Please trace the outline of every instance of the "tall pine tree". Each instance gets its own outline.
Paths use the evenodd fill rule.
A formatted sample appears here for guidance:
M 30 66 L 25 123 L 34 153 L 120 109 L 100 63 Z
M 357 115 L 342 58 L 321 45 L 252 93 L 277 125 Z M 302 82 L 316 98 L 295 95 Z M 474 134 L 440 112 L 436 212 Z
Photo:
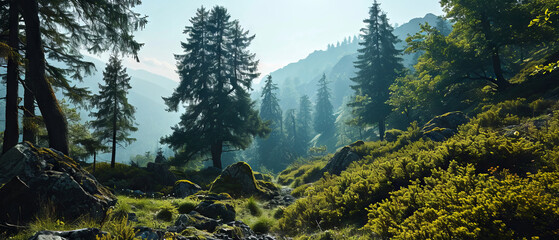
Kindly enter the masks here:
M 318 86 L 317 96 L 315 108 L 314 123 L 314 128 L 317 133 L 322 135 L 323 138 L 328 138 L 332 136 L 335 132 L 335 118 L 332 105 L 330 100 L 331 94 L 325 74 L 319 79 Z
M 356 83 L 353 87 L 356 96 L 354 101 L 349 105 L 353 107 L 353 112 L 359 125 L 372 124 L 377 123 L 379 134 L 380 139 L 383 140 L 385 129 L 385 119 L 391 111 L 391 107 L 386 103 L 389 98 L 389 88 L 398 76 L 398 72 L 403 68 L 400 56 L 401 51 L 397 50 L 394 45 L 399 41 L 393 34 L 393 28 L 389 25 L 388 20 L 385 14 L 380 11 L 379 4 L 375 1 L 369 11 L 370 17 L 364 20 L 366 27 L 361 29 L 363 42 L 358 43 L 363 47 L 357 51 L 359 51 L 358 59 L 354 64 L 358 70 L 356 76 L 350 80 Z
M 258 149 L 260 161 L 261 164 L 270 169 L 279 170 L 282 161 L 280 152 L 283 134 L 283 130 L 282 111 L 280 107 L 276 92 L 278 89 L 277 85 L 273 83 L 271 75 L 268 75 L 263 86 L 261 95 L 262 99 L 260 111 L 260 116 L 262 120 L 266 121 L 270 124 L 271 132 L 267 138 L 259 140 L 258 145 Z
M 168 144 L 180 154 L 176 157 L 182 162 L 186 162 L 196 157 L 211 155 L 214 167 L 222 168 L 221 158 L 222 152 L 248 148 L 254 136 L 263 136 L 270 131 L 260 119 L 248 94 L 252 81 L 259 75 L 256 71 L 257 63 L 254 54 L 250 53 L 247 49 L 254 37 L 240 27 L 237 21 L 230 21 L 230 16 L 225 8 L 216 5 L 210 12 L 203 7 L 198 9 L 196 15 L 190 19 L 191 26 L 186 26 L 184 33 L 188 35 L 187 42 L 181 43 L 184 55 L 176 55 L 178 72 L 181 80 L 178 86 L 170 97 L 164 99 L 169 111 L 177 111 L 180 103 L 186 103 L 187 108 L 180 121 L 176 126 L 172 127 L 173 133 L 161 139 L 162 143 Z
M 128 103 L 127 95 L 131 87 L 129 82 L 130 78 L 123 67 L 119 59 L 113 55 L 110 59 L 103 73 L 105 85 L 99 84 L 100 92 L 92 97 L 92 106 L 99 110 L 90 114 L 95 119 L 90 123 L 101 140 L 111 143 L 112 147 L 111 164 L 111 168 L 115 168 L 116 156 L 116 150 L 117 144 L 124 143 L 129 144 L 136 139 L 130 137 L 130 132 L 137 131 L 134 120 L 135 107 Z
M 296 145 L 296 152 L 302 156 L 306 156 L 307 152 L 309 148 L 309 143 L 311 139 L 312 131 L 312 103 L 307 95 L 303 95 L 300 99 L 299 104 L 299 110 L 296 116 L 297 128 L 297 138 L 295 139 Z

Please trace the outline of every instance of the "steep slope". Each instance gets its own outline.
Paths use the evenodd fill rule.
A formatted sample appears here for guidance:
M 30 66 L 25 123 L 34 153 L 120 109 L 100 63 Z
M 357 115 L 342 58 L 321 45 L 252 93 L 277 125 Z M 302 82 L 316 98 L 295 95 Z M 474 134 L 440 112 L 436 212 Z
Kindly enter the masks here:
M 327 79 L 331 82 L 330 87 L 332 90 L 332 102 L 335 108 L 337 108 L 342 105 L 344 97 L 349 96 L 353 93 L 349 86 L 353 83 L 349 80 L 354 74 L 353 63 L 356 59 L 359 46 L 357 37 L 349 41 L 345 41 L 338 45 L 332 46 L 325 50 L 318 50 L 310 54 L 306 58 L 290 64 L 271 73 L 279 88 L 278 95 L 283 112 L 288 109 L 297 108 L 299 98 L 305 94 L 309 95 L 313 102 L 316 92 L 316 83 L 323 73 L 326 74 Z M 394 29 L 394 34 L 403 41 L 396 46 L 400 49 L 406 48 L 405 38 L 420 31 L 420 24 L 427 22 L 431 25 L 435 26 L 437 22 L 437 16 L 428 13 L 424 18 L 415 18 L 404 24 Z M 403 62 L 406 67 L 412 67 L 417 59 L 417 55 L 403 55 Z M 257 84 L 254 88 L 253 98 L 258 100 L 260 95 L 261 85 Z

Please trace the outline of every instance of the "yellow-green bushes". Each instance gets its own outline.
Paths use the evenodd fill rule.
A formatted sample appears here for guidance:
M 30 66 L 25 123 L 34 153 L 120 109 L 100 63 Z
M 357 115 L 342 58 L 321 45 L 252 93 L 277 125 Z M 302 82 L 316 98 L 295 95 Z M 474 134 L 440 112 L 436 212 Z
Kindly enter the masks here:
M 433 169 L 431 177 L 427 177 L 423 181 L 417 180 L 407 187 L 391 193 L 390 198 L 371 205 L 369 209 L 369 219 L 365 229 L 390 239 L 444 239 L 448 238 L 463 239 L 532 239 L 536 238 L 547 239 L 557 238 L 557 227 L 559 223 L 559 173 L 540 173 L 523 178 L 505 171 L 501 172 L 495 171 L 493 175 L 476 173 L 476 169 L 470 164 L 465 167 L 461 167 L 454 161 L 447 170 Z
M 366 209 L 371 209 L 371 204 L 385 201 L 396 191 L 412 186 L 424 184 L 426 180 L 433 175 L 432 169 L 447 169 L 453 160 L 458 167 L 470 165 L 475 174 L 486 174 L 492 172 L 500 172 L 504 169 L 520 181 L 528 181 L 525 176 L 531 176 L 541 170 L 548 171 L 556 170 L 558 165 L 559 123 L 559 112 L 555 112 L 548 120 L 548 127 L 526 127 L 519 136 L 514 135 L 510 136 L 503 131 L 512 122 L 518 126 L 531 125 L 534 112 L 546 112 L 541 110 L 534 111 L 530 104 L 519 100 L 502 103 L 480 114 L 469 123 L 459 129 L 459 133 L 444 142 L 434 142 L 417 138 L 417 127 L 412 127 L 406 132 L 409 136 L 394 143 L 378 142 L 366 143 L 352 149 L 364 156 L 362 160 L 351 164 L 349 168 L 338 176 L 325 174 L 325 177 L 309 186 L 296 188 L 295 192 L 303 197 L 287 208 L 278 224 L 282 231 L 292 234 L 337 228 L 348 225 L 364 226 L 368 221 L 371 227 L 371 216 L 366 216 Z M 496 112 L 496 120 L 482 124 L 488 116 L 488 112 Z M 398 210 L 398 204 L 387 206 L 387 214 Z M 437 213 L 427 211 L 424 219 Z M 375 231 L 382 231 L 383 225 L 375 226 Z M 387 232 L 395 226 L 384 226 Z M 411 201 L 406 205 L 419 204 Z M 409 210 L 404 210 L 405 214 L 410 214 Z M 391 221 L 399 218 L 395 215 Z M 380 215 L 381 220 L 387 216 Z

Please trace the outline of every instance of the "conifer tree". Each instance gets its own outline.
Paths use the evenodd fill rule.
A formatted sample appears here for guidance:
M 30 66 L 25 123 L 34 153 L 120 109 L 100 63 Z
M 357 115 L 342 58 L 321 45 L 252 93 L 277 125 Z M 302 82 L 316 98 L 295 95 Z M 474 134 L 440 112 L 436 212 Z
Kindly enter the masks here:
M 385 119 L 391 111 L 390 106 L 386 103 L 389 98 L 389 88 L 398 76 L 398 73 L 403 67 L 401 63 L 400 52 L 394 47 L 398 40 L 393 33 L 393 29 L 389 24 L 386 15 L 382 13 L 377 2 L 375 1 L 369 12 L 369 18 L 364 20 L 366 27 L 360 30 L 363 41 L 359 43 L 362 47 L 359 51 L 358 59 L 354 64 L 358 71 L 355 77 L 350 79 L 357 84 L 352 86 L 356 96 L 354 101 L 349 105 L 353 107 L 353 113 L 359 125 L 372 124 L 377 123 L 379 134 L 380 139 L 383 140 L 385 129 Z
M 299 104 L 299 110 L 296 116 L 297 120 L 296 119 L 297 125 L 297 132 L 298 134 L 296 140 L 296 151 L 299 155 L 304 156 L 306 155 L 309 147 L 309 143 L 311 139 L 312 129 L 312 103 L 307 95 L 303 95 L 300 99 Z
M 104 85 L 99 84 L 100 92 L 92 97 L 92 104 L 98 111 L 90 114 L 94 119 L 90 124 L 95 130 L 100 140 L 111 143 L 112 145 L 111 168 L 115 168 L 116 156 L 116 148 L 117 144 L 121 145 L 121 143 L 129 144 L 137 139 L 130 138 L 130 132 L 137 131 L 134 120 L 135 107 L 128 103 L 127 95 L 131 87 L 129 82 L 130 78 L 123 67 L 119 59 L 115 55 L 111 56 L 103 74 Z
M 314 120 L 314 128 L 317 133 L 327 138 L 333 135 L 335 131 L 335 117 L 333 111 L 333 107 L 330 100 L 331 94 L 325 74 L 323 74 L 318 83 L 317 100 L 316 100 Z
M 262 99 L 260 111 L 260 116 L 263 121 L 269 121 L 271 132 L 267 138 L 259 140 L 258 148 L 260 161 L 265 167 L 279 170 L 278 165 L 280 166 L 282 159 L 278 158 L 283 154 L 278 153 L 282 142 L 283 130 L 282 111 L 280 107 L 276 92 L 278 89 L 277 85 L 273 83 L 271 75 L 268 75 L 264 84 L 261 95 Z
M 173 133 L 161 139 L 162 143 L 168 144 L 177 152 L 176 161 L 183 162 L 191 160 L 195 157 L 205 156 L 210 153 L 214 168 L 222 168 L 221 158 L 222 152 L 248 148 L 254 136 L 265 136 L 269 131 L 264 123 L 260 119 L 248 92 L 253 80 L 259 75 L 256 71 L 258 62 L 254 60 L 255 55 L 246 50 L 255 36 L 250 36 L 248 32 L 242 29 L 237 21 L 230 21 L 230 16 L 225 8 L 216 5 L 210 12 L 203 7 L 198 9 L 196 15 L 190 19 L 191 26 L 186 27 L 184 33 L 188 36 L 186 42 L 181 43 L 184 54 L 176 55 L 178 72 L 181 81 L 171 96 L 164 99 L 169 111 L 178 111 L 178 103 L 186 103 L 187 109 L 176 126 L 172 127 Z

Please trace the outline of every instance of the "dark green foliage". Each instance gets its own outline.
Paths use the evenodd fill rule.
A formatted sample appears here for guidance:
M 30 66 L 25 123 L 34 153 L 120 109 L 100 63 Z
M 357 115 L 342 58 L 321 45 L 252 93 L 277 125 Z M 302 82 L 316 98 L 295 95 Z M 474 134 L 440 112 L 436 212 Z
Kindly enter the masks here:
M 165 205 L 167 206 L 163 206 L 161 210 L 155 215 L 155 219 L 164 221 L 169 222 L 173 220 L 174 216 L 177 212 L 176 208 L 175 208 L 171 205 Z
M 105 85 L 99 85 L 100 92 L 92 97 L 92 106 L 96 108 L 98 112 L 91 112 L 90 116 L 95 119 L 91 122 L 92 129 L 94 128 L 99 139 L 105 142 L 111 143 L 112 147 L 111 167 L 115 166 L 116 144 L 129 144 L 137 139 L 129 137 L 130 133 L 138 130 L 136 129 L 134 119 L 135 108 L 128 103 L 127 94 L 131 88 L 130 83 L 130 78 L 126 72 L 126 68 L 123 68 L 121 62 L 114 54 L 110 59 L 103 73 Z
M 312 137 L 312 103 L 307 95 L 303 95 L 299 101 L 299 107 L 298 111 L 296 115 L 296 121 L 297 137 L 295 140 L 295 151 L 299 156 L 306 157 L 308 153 L 308 149 L 310 145 L 309 143 Z
M 318 88 L 315 107 L 314 116 L 314 129 L 317 134 L 321 134 L 321 137 L 327 138 L 332 137 L 335 131 L 335 118 L 330 98 L 331 98 L 331 93 L 325 74 L 323 74 L 318 83 Z
M 226 9 L 222 7 L 216 6 L 210 12 L 202 7 L 190 21 L 192 25 L 185 28 L 187 36 L 187 42 L 181 44 L 184 51 L 184 55 L 176 55 L 178 72 L 181 80 L 171 97 L 163 98 L 170 111 L 177 111 L 180 103 L 187 103 L 187 111 L 182 115 L 179 123 L 173 127 L 173 134 L 162 138 L 161 142 L 168 144 L 180 154 L 174 158 L 179 161 L 186 162 L 197 156 L 205 156 L 211 154 L 214 167 L 222 168 L 221 161 L 222 151 L 226 151 L 247 148 L 250 144 L 253 136 L 264 136 L 268 131 L 267 127 L 260 119 L 248 94 L 252 81 L 259 75 L 256 71 L 257 63 L 254 54 L 250 53 L 247 49 L 254 36 L 249 36 L 248 31 L 244 31 L 236 20 L 231 21 Z
M 179 214 L 187 214 L 194 210 L 198 203 L 197 203 L 193 201 L 188 200 L 183 202 L 182 202 L 178 204 L 177 210 Z
M 247 201 L 246 204 L 246 206 L 252 216 L 254 216 L 258 217 L 262 215 L 262 211 L 258 205 L 258 204 L 255 198 L 251 196 Z
M 385 122 L 387 116 L 392 111 L 390 106 L 386 103 L 389 98 L 389 87 L 395 80 L 403 67 L 400 56 L 400 51 L 395 48 L 395 44 L 399 41 L 393 34 L 393 29 L 388 22 L 386 14 L 382 13 L 377 2 L 375 1 L 369 12 L 369 18 L 364 20 L 366 27 L 361 30 L 362 43 L 360 42 L 361 47 L 355 66 L 357 72 L 355 77 L 350 79 L 357 85 L 352 86 L 355 92 L 355 100 L 349 105 L 353 107 L 353 113 L 355 117 L 355 124 L 360 126 L 377 124 L 379 132 L 379 136 L 381 140 L 384 138 Z
M 258 219 L 257 220 L 251 227 L 251 228 L 255 233 L 260 234 L 264 234 L 269 232 L 272 228 L 274 224 L 274 220 L 266 217 L 262 217 Z
M 267 138 L 261 139 L 258 140 L 258 147 L 259 163 L 265 167 L 274 171 L 277 171 L 283 168 L 283 166 L 287 165 L 285 152 L 283 148 L 284 140 L 282 111 L 279 105 L 279 101 L 276 95 L 276 91 L 278 90 L 277 86 L 272 80 L 272 76 L 269 75 L 266 79 L 261 94 L 262 100 L 260 108 L 260 118 L 264 121 L 266 121 L 270 124 L 271 132 Z
M 114 168 L 111 168 L 108 163 L 97 163 L 95 172 L 92 171 L 92 166 L 87 167 L 86 170 L 92 173 L 99 182 L 112 189 L 119 191 L 123 189 L 127 189 L 140 190 L 144 192 L 153 191 L 158 191 L 162 186 L 157 181 L 153 174 L 146 171 L 140 168 L 118 163 L 116 163 Z

